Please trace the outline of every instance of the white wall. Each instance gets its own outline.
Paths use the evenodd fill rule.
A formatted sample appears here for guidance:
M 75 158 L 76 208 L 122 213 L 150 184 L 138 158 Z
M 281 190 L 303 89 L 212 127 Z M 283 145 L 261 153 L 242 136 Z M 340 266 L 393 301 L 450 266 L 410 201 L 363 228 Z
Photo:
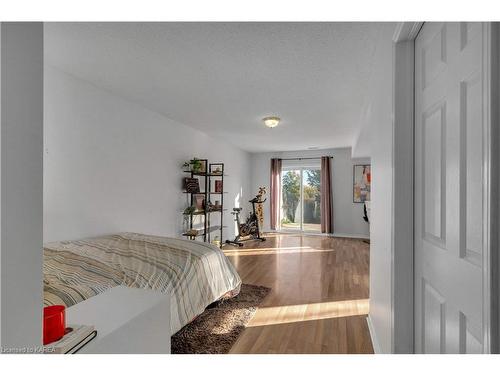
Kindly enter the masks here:
M 212 162 L 224 162 L 228 176 L 225 180 L 225 205 L 229 209 L 225 215 L 226 230 L 224 238 L 234 237 L 234 226 L 230 209 L 240 201 L 245 202 L 249 199 L 250 155 L 236 147 L 209 137 L 205 134 L 71 76 L 53 67 L 45 67 L 45 139 L 44 162 L 44 242 L 70 239 L 115 232 L 130 231 L 170 236 L 177 236 L 182 230 L 182 211 L 186 206 L 186 195 L 182 193 L 182 182 L 181 164 L 192 157 L 207 158 Z
M 384 353 L 390 353 L 392 349 L 392 323 L 391 319 L 392 299 L 392 231 L 393 167 L 393 135 L 392 112 L 392 35 L 394 31 L 392 25 L 388 25 L 376 50 L 377 55 L 386 56 L 385 60 L 378 56 L 373 60 L 380 62 L 373 69 L 378 73 L 373 75 L 373 79 L 370 83 L 371 90 L 369 102 L 365 103 L 365 110 L 361 125 L 361 132 L 353 148 L 355 156 L 370 156 L 372 172 L 371 199 L 370 250 L 370 304 L 369 321 L 375 350 Z
M 370 236 L 371 240 L 370 249 L 370 318 L 376 333 L 376 338 L 382 352 L 390 353 L 392 348 L 391 325 L 391 294 L 392 246 L 391 242 L 392 234 L 392 125 L 389 118 L 386 124 L 381 122 L 376 133 L 374 131 L 374 143 L 372 147 L 372 176 L 371 217 Z
M 352 189 L 353 179 L 353 165 L 358 164 L 369 164 L 370 160 L 366 158 L 351 159 L 351 148 L 338 148 L 336 149 L 297 151 L 291 152 L 259 153 L 252 154 L 252 192 L 257 190 L 259 186 L 266 186 L 269 193 L 270 173 L 270 158 L 277 158 L 312 157 L 329 156 L 333 156 L 332 163 L 332 178 L 333 200 L 334 224 L 334 234 L 337 235 L 359 237 L 369 237 L 369 226 L 363 219 L 363 204 L 357 203 L 353 203 L 353 193 Z M 268 199 L 264 205 L 265 213 L 265 218 L 264 231 L 270 231 L 270 216 L 269 195 Z
M 0 53 L 1 57 L 1 127 L 1 198 L 0 291 L 0 346 L 5 349 L 32 349 L 41 345 L 42 329 L 42 239 L 43 213 L 42 199 L 43 101 L 43 23 L 1 23 Z

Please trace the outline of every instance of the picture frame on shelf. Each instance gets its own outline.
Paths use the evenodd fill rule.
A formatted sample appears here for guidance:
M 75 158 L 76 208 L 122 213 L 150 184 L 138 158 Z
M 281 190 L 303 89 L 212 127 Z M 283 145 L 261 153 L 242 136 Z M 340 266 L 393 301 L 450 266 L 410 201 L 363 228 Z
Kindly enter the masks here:
M 215 192 L 218 193 L 222 193 L 223 191 L 222 192 L 223 188 L 223 185 L 222 180 L 216 180 L 215 183 Z
M 199 182 L 198 178 L 193 178 L 187 177 L 185 178 L 184 179 L 184 188 L 187 193 L 199 193 L 200 191 Z
M 199 171 L 199 173 L 203 173 L 202 174 L 207 172 L 207 160 L 200 160 L 201 164 Z
M 192 195 L 193 200 L 193 204 L 197 212 L 204 211 L 205 207 L 205 194 L 196 193 Z

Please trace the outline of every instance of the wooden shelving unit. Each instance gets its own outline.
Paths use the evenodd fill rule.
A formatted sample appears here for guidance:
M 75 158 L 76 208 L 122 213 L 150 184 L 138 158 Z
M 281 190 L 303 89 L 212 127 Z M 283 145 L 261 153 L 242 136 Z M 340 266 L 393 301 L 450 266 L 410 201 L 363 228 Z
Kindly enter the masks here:
M 223 213 L 227 211 L 224 207 L 224 196 L 226 193 L 224 190 L 224 180 L 225 174 L 224 167 L 224 163 L 209 163 L 207 159 L 199 159 L 206 167 L 206 172 L 183 171 L 190 174 L 192 178 L 199 178 L 200 192 L 196 193 L 185 191 L 182 192 L 190 197 L 186 200 L 190 206 L 194 206 L 194 201 L 193 194 L 204 194 L 204 211 L 197 211 L 190 216 L 189 224 L 189 228 L 193 229 L 194 222 L 194 217 L 201 217 L 203 222 L 203 230 L 195 235 L 187 232 L 182 235 L 193 240 L 201 239 L 205 242 L 211 242 L 212 238 L 212 233 L 219 232 L 219 239 L 222 247 L 223 239 L 223 231 L 225 227 L 223 221 Z M 215 191 L 215 185 L 217 180 L 221 181 L 222 188 L 220 192 Z M 212 199 L 213 197 L 218 197 L 219 205 L 214 209 Z M 213 217 L 218 215 L 218 218 Z

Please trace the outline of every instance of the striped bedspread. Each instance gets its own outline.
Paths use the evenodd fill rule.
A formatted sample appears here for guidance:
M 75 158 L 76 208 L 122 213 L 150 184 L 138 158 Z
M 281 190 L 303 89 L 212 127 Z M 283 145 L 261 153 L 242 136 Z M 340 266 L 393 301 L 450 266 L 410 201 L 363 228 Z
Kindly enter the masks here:
M 173 334 L 204 311 L 209 304 L 221 298 L 232 297 L 238 293 L 241 283 L 241 279 L 232 265 L 222 252 L 215 246 L 201 242 L 131 233 L 123 233 L 81 240 L 50 243 L 44 246 L 44 305 L 64 304 L 68 307 L 118 285 L 155 290 L 171 295 L 171 329 Z

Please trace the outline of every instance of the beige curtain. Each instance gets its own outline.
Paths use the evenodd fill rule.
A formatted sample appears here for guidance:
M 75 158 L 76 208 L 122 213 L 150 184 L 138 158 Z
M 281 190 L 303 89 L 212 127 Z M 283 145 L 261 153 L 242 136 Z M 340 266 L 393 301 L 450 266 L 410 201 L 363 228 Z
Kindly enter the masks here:
M 281 187 L 281 181 L 282 159 L 271 159 L 270 176 L 270 216 L 270 224 L 271 230 L 275 230 L 278 228 L 279 218 L 280 203 Z
M 333 201 L 332 197 L 331 176 L 331 157 L 327 156 L 321 157 L 321 233 L 333 233 Z

